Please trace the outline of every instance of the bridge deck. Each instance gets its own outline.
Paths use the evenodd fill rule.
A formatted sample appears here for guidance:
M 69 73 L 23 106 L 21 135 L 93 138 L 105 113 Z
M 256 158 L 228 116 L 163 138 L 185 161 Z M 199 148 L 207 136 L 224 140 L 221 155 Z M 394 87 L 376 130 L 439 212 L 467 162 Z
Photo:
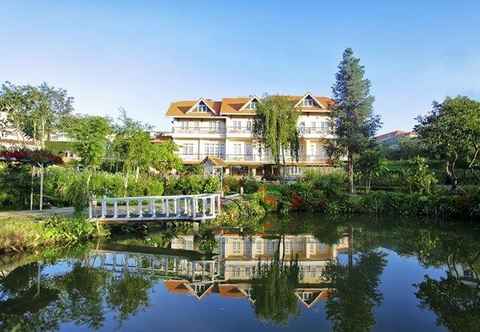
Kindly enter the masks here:
M 94 200 L 89 203 L 89 215 L 90 219 L 107 223 L 121 223 L 136 222 L 159 221 L 199 221 L 215 219 L 221 210 L 220 194 L 201 194 L 197 195 L 157 196 L 103 198 L 98 201 Z

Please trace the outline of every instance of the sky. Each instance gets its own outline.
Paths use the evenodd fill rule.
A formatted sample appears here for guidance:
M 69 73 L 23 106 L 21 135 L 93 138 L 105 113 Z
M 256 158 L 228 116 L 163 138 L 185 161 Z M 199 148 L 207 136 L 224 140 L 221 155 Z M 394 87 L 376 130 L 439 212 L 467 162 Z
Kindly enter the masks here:
M 343 50 L 350 46 L 364 65 L 367 78 L 371 81 L 375 112 L 381 115 L 383 123 L 382 133 L 397 129 L 410 130 L 415 123 L 415 117 L 429 111 L 433 100 L 440 101 L 447 96 L 464 95 L 480 100 L 480 1 L 443 0 L 391 1 L 300 1 L 263 0 L 251 1 L 208 1 L 74 0 L 4 1 L 0 7 L 0 82 L 7 81 L 17 84 L 39 84 L 43 82 L 66 89 L 75 99 L 76 112 L 117 117 L 119 107 L 125 108 L 129 116 L 155 126 L 159 130 L 169 130 L 171 121 L 164 115 L 170 103 L 176 100 L 274 94 L 304 95 L 307 91 L 316 95 L 331 96 L 331 89 Z

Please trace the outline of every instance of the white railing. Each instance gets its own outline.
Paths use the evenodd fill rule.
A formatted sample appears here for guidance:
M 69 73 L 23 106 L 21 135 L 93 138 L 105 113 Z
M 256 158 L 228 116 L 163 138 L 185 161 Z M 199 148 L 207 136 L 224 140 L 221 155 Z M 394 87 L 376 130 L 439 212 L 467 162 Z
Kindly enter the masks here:
M 191 220 L 195 221 L 215 219 L 221 210 L 220 194 L 200 194 L 198 195 L 157 196 L 133 197 L 125 197 L 109 198 L 105 197 L 98 200 L 92 200 L 89 204 L 89 217 L 94 220 L 115 221 L 133 221 L 156 220 Z

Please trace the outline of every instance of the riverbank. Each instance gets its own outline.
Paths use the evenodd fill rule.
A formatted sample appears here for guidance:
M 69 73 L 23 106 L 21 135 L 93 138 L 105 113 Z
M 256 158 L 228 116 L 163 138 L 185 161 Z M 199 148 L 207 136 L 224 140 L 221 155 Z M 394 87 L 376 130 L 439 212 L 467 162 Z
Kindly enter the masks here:
M 0 254 L 12 252 L 21 252 L 33 250 L 53 245 L 68 245 L 98 237 L 104 237 L 109 235 L 109 231 L 100 225 L 98 226 L 88 221 L 85 217 L 78 215 L 67 216 L 57 215 L 46 216 L 45 214 L 21 214 L 14 212 L 9 215 L 4 211 L 0 220 Z

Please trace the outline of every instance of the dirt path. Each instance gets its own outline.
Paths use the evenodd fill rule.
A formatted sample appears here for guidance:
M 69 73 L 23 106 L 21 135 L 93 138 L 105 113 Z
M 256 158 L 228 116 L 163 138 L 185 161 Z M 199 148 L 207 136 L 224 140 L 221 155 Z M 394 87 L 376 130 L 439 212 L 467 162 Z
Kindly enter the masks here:
M 19 219 L 26 218 L 39 218 L 46 217 L 54 215 L 59 215 L 68 216 L 73 215 L 74 210 L 73 207 L 66 207 L 64 208 L 58 208 L 46 209 L 42 211 L 36 210 L 30 211 L 32 210 L 10 211 L 4 211 L 0 212 L 0 220 L 4 219 L 19 218 Z

